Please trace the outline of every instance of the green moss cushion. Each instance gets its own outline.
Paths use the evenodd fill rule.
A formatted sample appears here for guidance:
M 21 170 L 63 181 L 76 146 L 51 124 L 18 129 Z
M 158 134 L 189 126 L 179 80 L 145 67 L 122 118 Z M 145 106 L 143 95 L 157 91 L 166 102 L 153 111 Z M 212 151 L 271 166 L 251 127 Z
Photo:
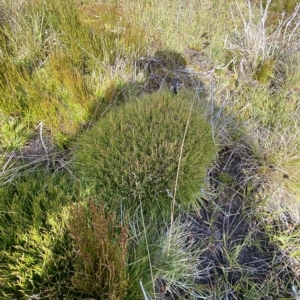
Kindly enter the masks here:
M 142 209 L 153 216 L 162 214 L 167 217 L 171 210 L 172 195 L 176 194 L 176 207 L 186 210 L 197 203 L 197 197 L 205 181 L 207 169 L 214 158 L 216 151 L 212 136 L 211 127 L 204 117 L 200 106 L 191 94 L 183 94 L 175 95 L 169 92 L 160 92 L 140 98 L 110 112 L 104 117 L 89 131 L 78 139 L 76 145 L 74 170 L 76 175 L 90 191 L 106 201 L 110 205 L 116 205 L 128 211 L 134 211 L 142 205 Z

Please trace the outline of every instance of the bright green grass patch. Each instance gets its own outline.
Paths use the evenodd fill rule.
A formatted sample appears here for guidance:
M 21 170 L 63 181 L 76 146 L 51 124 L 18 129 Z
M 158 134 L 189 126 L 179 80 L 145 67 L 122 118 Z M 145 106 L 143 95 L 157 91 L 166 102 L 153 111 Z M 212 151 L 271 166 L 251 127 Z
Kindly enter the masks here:
M 151 218 L 162 216 L 170 216 L 172 200 L 177 205 L 177 209 L 185 210 L 197 205 L 197 198 L 205 182 L 207 169 L 216 155 L 216 150 L 210 126 L 203 116 L 203 111 L 192 93 L 176 95 L 166 92 L 160 92 L 129 102 L 125 106 L 111 112 L 102 119 L 88 132 L 80 136 L 76 144 L 74 170 L 87 192 L 98 194 L 114 208 L 122 208 L 133 213 L 142 203 L 146 214 L 150 214 Z
M 61 211 L 48 216 L 46 225 L 42 227 L 29 226 L 21 232 L 17 233 L 17 243 L 9 249 L 1 251 L 1 262 L 0 266 L 1 272 L 1 291 L 0 298 L 5 299 L 13 299 L 16 297 L 19 299 L 27 299 L 34 294 L 46 299 L 74 299 L 74 293 L 71 288 L 71 278 L 73 275 L 74 253 L 72 241 L 68 234 L 66 226 L 66 221 L 68 217 L 68 213 L 67 209 L 61 209 Z
M 0 115 L 0 151 L 9 152 L 13 150 L 19 149 L 23 146 L 24 146 L 30 136 L 30 131 L 28 127 L 17 118 L 7 117 L 3 116 L 5 115 Z
M 1 288 L 0 297 L 12 299 L 16 297 L 20 299 L 36 294 L 54 299 L 63 298 L 63 294 L 69 289 L 70 279 L 72 271 L 73 250 L 71 240 L 67 233 L 66 224 L 68 217 L 67 207 L 75 198 L 77 191 L 76 187 L 65 174 L 59 173 L 55 175 L 42 171 L 36 171 L 27 174 L 13 182 L 0 187 L 1 200 L 0 205 L 0 254 L 1 258 L 0 268 Z

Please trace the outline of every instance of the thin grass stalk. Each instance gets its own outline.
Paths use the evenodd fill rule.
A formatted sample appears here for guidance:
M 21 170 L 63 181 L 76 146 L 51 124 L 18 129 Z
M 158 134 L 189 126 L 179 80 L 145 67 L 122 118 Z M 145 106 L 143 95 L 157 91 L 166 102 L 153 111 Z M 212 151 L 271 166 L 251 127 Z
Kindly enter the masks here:
M 143 228 L 145 235 L 145 239 L 147 251 L 148 258 L 150 270 L 152 282 L 153 288 L 154 294 L 155 292 L 155 282 L 152 269 L 152 265 L 150 256 L 149 247 L 146 231 L 145 222 L 144 223 L 143 209 L 141 199 L 140 200 L 140 204 L 142 220 Z M 144 295 L 144 292 L 142 288 L 143 293 Z M 146 298 L 145 298 L 146 300 L 148 299 Z
M 148 298 L 146 294 L 146 292 L 144 288 L 141 279 L 139 282 L 143 295 L 145 300 L 148 300 Z
M 191 115 L 192 110 L 195 102 L 196 96 L 194 96 L 193 100 L 190 107 L 188 118 L 186 124 L 184 133 L 180 150 L 180 154 L 179 158 L 177 171 L 176 176 L 174 191 L 174 194 L 172 198 L 171 205 L 171 215 L 170 230 L 172 230 L 174 222 L 174 212 L 175 208 L 177 191 L 179 176 L 180 169 L 183 152 L 184 145 L 186 137 L 188 127 Z M 171 237 L 169 237 L 168 240 L 168 246 L 167 253 L 169 253 L 171 240 Z

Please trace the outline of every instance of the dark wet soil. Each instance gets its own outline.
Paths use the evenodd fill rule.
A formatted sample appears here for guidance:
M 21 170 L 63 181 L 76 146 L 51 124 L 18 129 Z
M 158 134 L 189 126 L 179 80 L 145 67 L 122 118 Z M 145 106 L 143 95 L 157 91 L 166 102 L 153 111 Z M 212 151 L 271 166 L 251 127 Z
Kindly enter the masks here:
M 199 212 L 182 221 L 190 226 L 186 241 L 187 245 L 193 244 L 200 253 L 197 266 L 198 272 L 194 279 L 196 286 L 199 291 L 199 299 L 247 300 L 246 291 L 254 287 L 259 289 L 279 277 L 281 265 L 278 258 L 280 254 L 272 244 L 260 224 L 252 194 L 244 192 L 246 184 L 242 169 L 245 165 L 246 153 L 244 153 L 244 157 L 240 157 L 240 153 L 235 153 L 226 148 L 220 155 L 215 167 L 209 174 L 213 177 L 210 183 L 213 191 L 219 191 L 213 196 L 202 200 L 203 205 Z M 291 296 L 284 288 L 280 291 L 272 292 L 267 289 L 261 292 L 260 300 L 272 300 Z M 188 299 L 180 296 L 180 291 L 172 294 L 165 287 L 162 300 L 176 299 Z M 282 274 L 282 282 L 290 280 Z M 280 283 L 276 282 L 274 286 Z

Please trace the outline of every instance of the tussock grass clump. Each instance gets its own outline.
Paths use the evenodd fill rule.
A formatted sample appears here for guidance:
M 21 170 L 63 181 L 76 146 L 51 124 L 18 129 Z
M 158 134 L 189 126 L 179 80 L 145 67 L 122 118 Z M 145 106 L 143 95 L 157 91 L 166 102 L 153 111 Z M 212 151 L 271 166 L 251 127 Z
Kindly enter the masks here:
M 194 102 L 192 94 L 183 94 L 177 97 L 170 93 L 164 93 L 156 93 L 128 103 L 117 110 L 112 111 L 102 119 L 87 133 L 79 137 L 76 144 L 74 169 L 77 175 L 89 188 L 93 188 L 95 193 L 102 196 L 105 201 L 114 207 L 122 207 L 126 210 L 133 212 L 143 203 L 143 209 L 152 217 L 162 215 L 169 216 L 172 200 L 182 209 L 188 209 L 197 204 L 197 199 L 204 184 L 207 169 L 214 158 L 216 151 L 210 126 L 203 115 L 203 112 L 198 104 Z
M 143 293 L 147 294 L 148 299 L 167 299 L 171 295 L 175 298 L 181 299 L 181 297 L 186 297 L 186 299 L 195 299 L 199 288 L 195 283 L 195 278 L 200 274 L 199 265 L 199 254 L 203 251 L 196 243 L 190 242 L 191 234 L 191 223 L 187 221 L 183 223 L 181 218 L 177 218 L 174 222 L 173 226 L 169 228 L 162 233 L 157 227 L 150 225 L 141 230 L 136 224 L 130 223 L 131 235 L 131 242 L 129 246 L 128 257 L 128 271 L 130 280 L 126 300 L 146 299 Z M 140 213 L 143 213 L 141 208 Z M 181 215 L 182 219 L 185 216 Z
M 128 278 L 126 270 L 126 257 L 128 238 L 127 227 L 119 225 L 115 222 L 115 216 L 111 213 L 107 213 L 103 203 L 99 206 L 90 200 L 87 205 L 81 203 L 71 209 L 71 218 L 69 222 L 69 228 L 72 238 L 75 242 L 76 258 L 76 263 L 74 269 L 74 275 L 72 278 L 72 284 L 74 289 L 97 299 L 124 299 L 128 283 Z
M 299 130 L 298 126 L 294 128 L 290 126 L 289 130 L 281 128 L 281 126 L 279 126 L 273 130 L 267 129 L 262 130 L 262 129 L 253 128 L 253 132 L 257 132 L 256 137 L 253 134 L 252 147 L 259 162 L 259 176 L 260 176 L 262 196 L 265 198 L 268 205 L 268 210 L 272 211 L 275 216 L 288 214 L 292 220 L 298 224 L 300 223 L 299 213 L 300 201 L 299 203 L 300 191 L 300 187 L 299 183 L 300 179 L 300 174 L 298 166 L 300 162 L 299 150 Z

